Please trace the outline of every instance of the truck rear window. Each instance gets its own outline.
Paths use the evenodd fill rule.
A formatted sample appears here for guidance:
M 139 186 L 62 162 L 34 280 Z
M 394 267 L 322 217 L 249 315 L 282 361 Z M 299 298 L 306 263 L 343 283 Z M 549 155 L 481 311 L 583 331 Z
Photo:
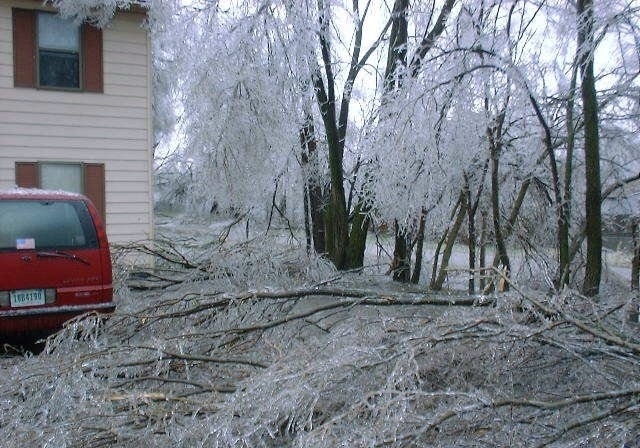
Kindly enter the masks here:
M 92 220 L 86 205 L 82 200 L 28 200 L 12 199 L 10 200 L 0 200 L 0 250 L 53 249 L 76 248 L 98 248 L 98 240 Z

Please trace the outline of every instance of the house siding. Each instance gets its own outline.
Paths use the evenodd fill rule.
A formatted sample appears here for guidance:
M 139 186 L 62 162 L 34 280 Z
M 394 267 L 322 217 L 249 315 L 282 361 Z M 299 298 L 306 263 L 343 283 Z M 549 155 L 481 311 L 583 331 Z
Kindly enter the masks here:
M 152 147 L 151 139 L 150 46 L 147 33 L 141 26 L 141 15 L 121 13 L 103 31 L 103 93 L 71 92 L 25 88 L 14 88 L 13 73 L 12 8 L 39 8 L 41 2 L 0 0 L 0 188 L 12 188 L 15 184 L 15 161 L 61 161 L 93 163 L 103 163 L 105 167 L 106 224 L 111 243 L 121 243 L 152 238 L 153 214 L 151 185 Z

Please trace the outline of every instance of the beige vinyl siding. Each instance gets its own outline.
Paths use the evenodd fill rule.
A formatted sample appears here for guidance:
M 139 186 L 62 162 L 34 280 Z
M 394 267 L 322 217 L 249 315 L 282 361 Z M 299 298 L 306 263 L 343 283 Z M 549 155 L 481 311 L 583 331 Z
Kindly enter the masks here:
M 0 87 L 9 86 L 13 85 L 13 64 L 11 43 L 12 23 L 10 8 L 8 16 L 4 5 L 0 4 Z
M 103 61 L 104 93 L 70 92 L 13 87 L 13 55 L 11 7 L 40 8 L 41 2 L 0 0 L 0 188 L 10 188 L 15 184 L 14 161 L 67 161 L 105 164 L 106 225 L 111 242 L 121 243 L 152 238 L 153 213 L 151 185 L 151 146 L 150 47 L 146 31 L 141 26 L 141 15 L 121 13 L 103 31 Z
M 102 126 L 106 115 L 100 115 L 80 117 L 73 114 L 65 114 L 61 113 L 53 116 L 49 114 L 34 112 L 21 112 L 14 109 L 12 112 L 6 111 L 0 112 L 0 123 L 8 123 L 10 119 L 19 122 L 25 122 L 30 121 L 36 124 L 46 122 L 48 126 L 69 126 L 71 120 L 79 120 L 81 117 L 84 125 L 94 128 Z M 137 119 L 133 118 L 120 118 L 115 111 L 113 116 L 109 116 L 109 122 L 114 129 L 137 130 L 143 130 L 146 125 L 146 119 L 143 117 Z

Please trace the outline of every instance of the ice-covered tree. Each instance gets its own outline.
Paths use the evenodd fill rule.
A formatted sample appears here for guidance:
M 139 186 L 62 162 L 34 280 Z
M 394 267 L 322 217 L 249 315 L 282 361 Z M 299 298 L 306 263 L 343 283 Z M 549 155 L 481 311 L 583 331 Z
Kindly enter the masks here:
M 581 41 L 579 12 L 567 2 L 474 0 L 466 2 L 342 1 L 238 1 L 148 2 L 156 68 L 156 111 L 161 111 L 158 129 L 163 129 L 176 111 L 179 116 L 177 165 L 186 170 L 179 183 L 189 203 L 202 212 L 216 208 L 268 222 L 275 214 L 300 225 L 309 214 L 326 239 L 316 247 L 342 269 L 361 265 L 370 217 L 398 224 L 398 240 L 415 244 L 421 234 L 442 238 L 445 252 L 467 220 L 470 271 L 477 271 L 476 251 L 483 252 L 476 223 L 492 238 L 498 254 L 493 264 L 509 266 L 508 248 L 516 232 L 526 244 L 557 249 L 552 260 L 539 251 L 542 262 L 550 268 L 551 285 L 558 287 L 574 281 L 585 227 L 585 157 L 581 150 L 588 127 L 582 112 L 584 101 L 579 94 L 585 64 L 592 61 L 601 143 L 602 194 L 620 191 L 635 177 L 626 163 L 632 159 L 633 129 L 637 129 L 638 53 L 637 48 L 638 10 L 624 0 L 594 5 L 592 41 Z M 66 14 L 103 24 L 117 9 L 141 2 L 59 0 L 54 3 Z

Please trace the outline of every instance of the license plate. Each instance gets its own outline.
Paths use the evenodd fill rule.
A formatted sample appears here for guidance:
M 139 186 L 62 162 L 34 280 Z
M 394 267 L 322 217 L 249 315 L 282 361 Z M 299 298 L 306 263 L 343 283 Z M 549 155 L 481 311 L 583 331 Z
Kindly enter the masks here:
M 41 305 L 45 304 L 45 291 L 42 289 L 35 289 L 31 290 L 26 290 L 10 291 L 10 302 L 12 307 L 21 307 L 30 306 Z

